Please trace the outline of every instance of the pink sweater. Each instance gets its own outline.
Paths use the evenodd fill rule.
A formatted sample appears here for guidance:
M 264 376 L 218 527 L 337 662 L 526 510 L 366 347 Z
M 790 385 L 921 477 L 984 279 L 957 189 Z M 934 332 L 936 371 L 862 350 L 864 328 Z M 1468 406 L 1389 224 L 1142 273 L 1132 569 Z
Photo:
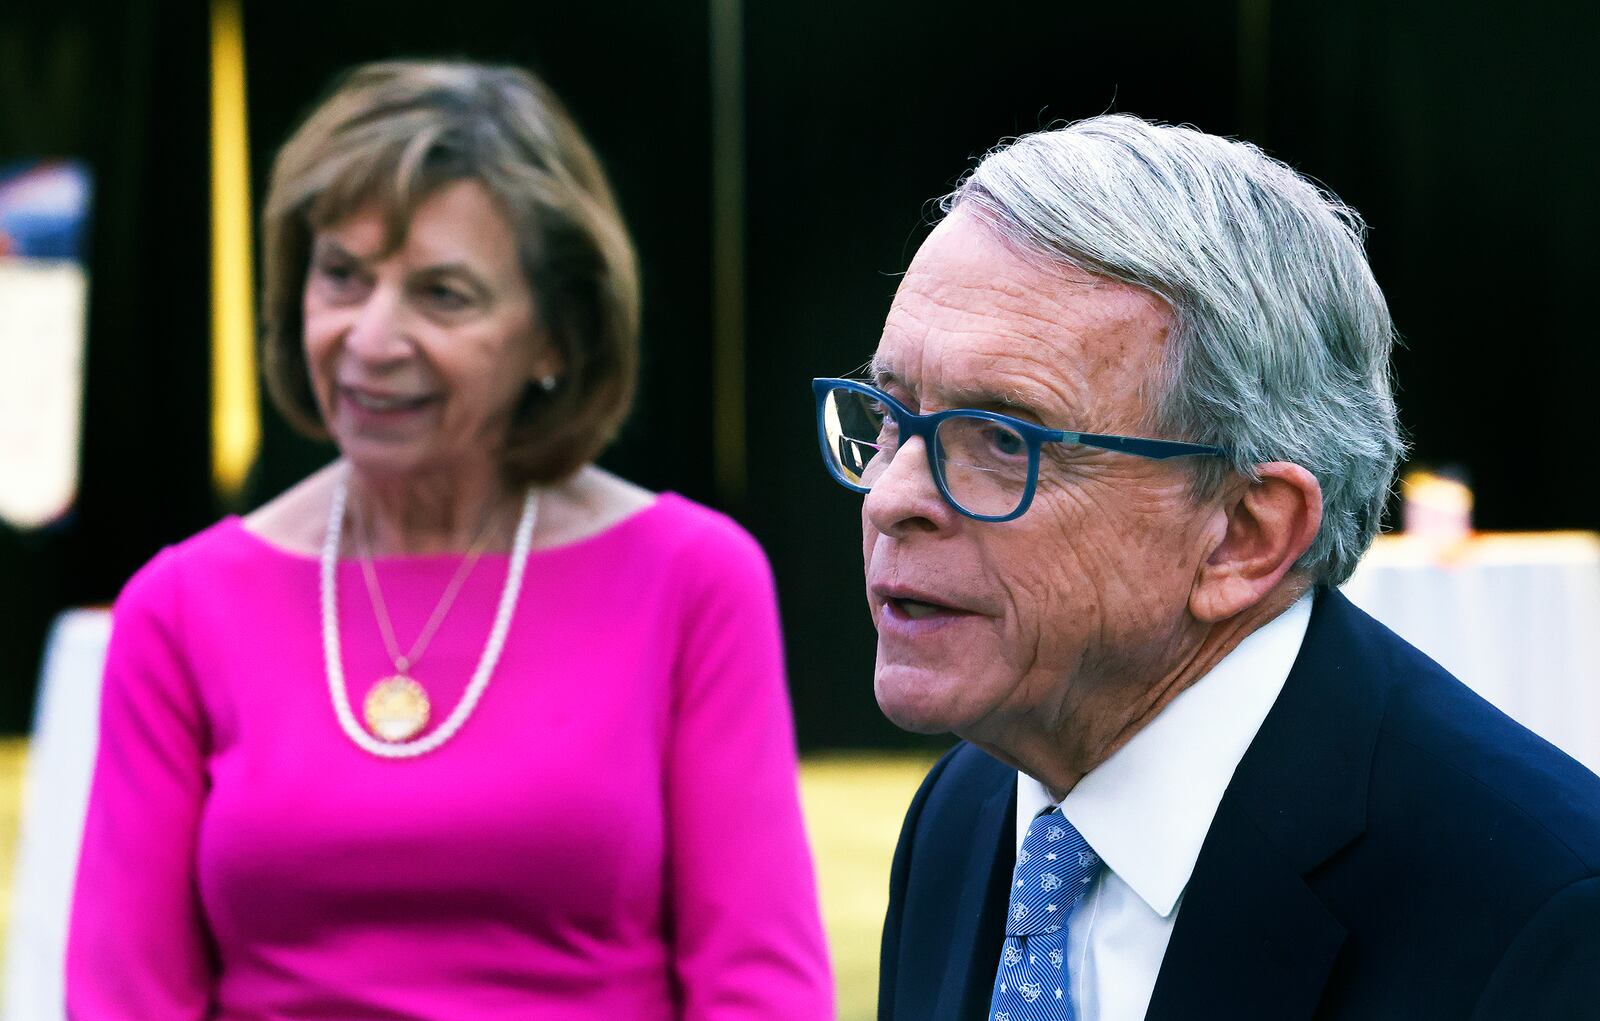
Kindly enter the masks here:
M 67 950 L 69 1015 L 80 1021 L 208 1019 L 463 1019 L 595 1021 L 832 1019 L 831 983 L 796 790 L 796 759 L 770 571 L 756 543 L 728 519 L 670 493 L 625 522 L 583 542 L 533 553 L 502 658 L 476 713 L 444 747 L 413 760 L 386 761 L 358 749 L 339 728 L 330 706 L 320 635 L 317 560 L 271 547 L 231 518 L 160 554 L 130 581 L 118 602 L 105 677 L 100 741 Z M 452 710 L 482 651 L 508 564 L 504 555 L 482 559 L 414 673 L 430 694 L 434 725 Z M 358 720 L 366 689 L 390 670 L 357 562 L 340 563 L 339 610 L 345 669 Z M 402 646 L 416 636 L 459 561 L 453 555 L 380 558 L 377 571 Z

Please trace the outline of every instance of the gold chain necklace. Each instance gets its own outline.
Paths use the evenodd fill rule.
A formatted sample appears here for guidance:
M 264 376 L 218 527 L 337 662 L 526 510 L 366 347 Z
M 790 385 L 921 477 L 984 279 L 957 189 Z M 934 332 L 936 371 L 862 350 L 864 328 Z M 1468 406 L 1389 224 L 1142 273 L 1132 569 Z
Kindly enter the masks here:
M 431 713 L 431 706 L 426 691 L 411 675 L 487 546 L 493 505 L 486 512 L 467 555 L 457 569 L 409 651 L 401 653 L 373 563 L 365 514 L 357 514 L 356 529 L 360 562 L 366 586 L 386 651 L 395 668 L 395 674 L 379 679 L 369 690 L 363 701 L 363 715 L 370 731 L 385 741 L 402 742 L 410 739 L 426 727 Z

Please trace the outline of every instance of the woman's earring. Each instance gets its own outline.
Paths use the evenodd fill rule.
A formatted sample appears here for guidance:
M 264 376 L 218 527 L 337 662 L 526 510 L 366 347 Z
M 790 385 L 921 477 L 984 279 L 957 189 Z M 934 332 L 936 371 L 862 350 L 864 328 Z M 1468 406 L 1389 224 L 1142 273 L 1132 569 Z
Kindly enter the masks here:
M 538 384 L 544 392 L 549 393 L 554 391 L 558 384 L 558 378 L 554 375 L 545 375 L 538 380 Z

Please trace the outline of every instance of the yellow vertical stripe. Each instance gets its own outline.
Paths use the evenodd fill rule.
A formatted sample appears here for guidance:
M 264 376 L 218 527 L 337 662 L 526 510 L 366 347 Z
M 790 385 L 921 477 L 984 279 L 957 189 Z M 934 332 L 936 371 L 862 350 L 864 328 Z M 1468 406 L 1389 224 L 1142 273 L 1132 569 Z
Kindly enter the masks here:
M 213 483 L 219 495 L 228 503 L 239 499 L 260 444 L 260 415 L 255 358 L 254 291 L 252 268 L 251 204 L 241 0 L 212 0 L 210 11 L 211 65 L 211 199 L 212 221 L 211 278 L 211 419 Z

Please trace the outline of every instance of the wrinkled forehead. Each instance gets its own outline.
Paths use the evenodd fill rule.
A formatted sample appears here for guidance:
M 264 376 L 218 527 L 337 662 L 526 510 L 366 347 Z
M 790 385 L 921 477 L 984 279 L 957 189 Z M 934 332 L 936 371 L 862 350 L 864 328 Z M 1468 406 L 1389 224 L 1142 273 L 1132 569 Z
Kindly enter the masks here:
M 1147 291 L 1014 249 L 980 221 L 958 209 L 929 236 L 900 283 L 871 366 L 877 379 L 894 385 L 926 409 L 987 404 L 1030 410 L 1049 424 L 1099 425 L 1142 420 L 1150 384 L 1161 363 L 1173 317 L 1164 303 Z
M 400 247 L 418 210 L 431 199 L 460 182 L 474 182 L 484 189 L 503 216 L 508 206 L 495 179 L 450 136 L 438 137 L 438 132 L 426 132 L 427 138 L 414 139 L 390 129 L 355 132 L 355 137 L 326 154 L 301 203 L 306 224 L 313 233 L 321 233 L 355 217 L 376 213 L 384 228 L 381 254 L 387 255 Z M 415 143 L 432 139 L 423 147 Z
M 348 179 L 338 181 L 318 195 L 306 211 L 306 221 L 315 237 L 348 228 L 353 221 L 370 219 L 381 225 L 381 233 L 368 242 L 375 249 L 370 254 L 375 257 L 386 257 L 403 247 L 419 208 L 453 184 L 476 179 L 464 176 L 401 183 L 387 175 L 364 175 L 352 173 Z

